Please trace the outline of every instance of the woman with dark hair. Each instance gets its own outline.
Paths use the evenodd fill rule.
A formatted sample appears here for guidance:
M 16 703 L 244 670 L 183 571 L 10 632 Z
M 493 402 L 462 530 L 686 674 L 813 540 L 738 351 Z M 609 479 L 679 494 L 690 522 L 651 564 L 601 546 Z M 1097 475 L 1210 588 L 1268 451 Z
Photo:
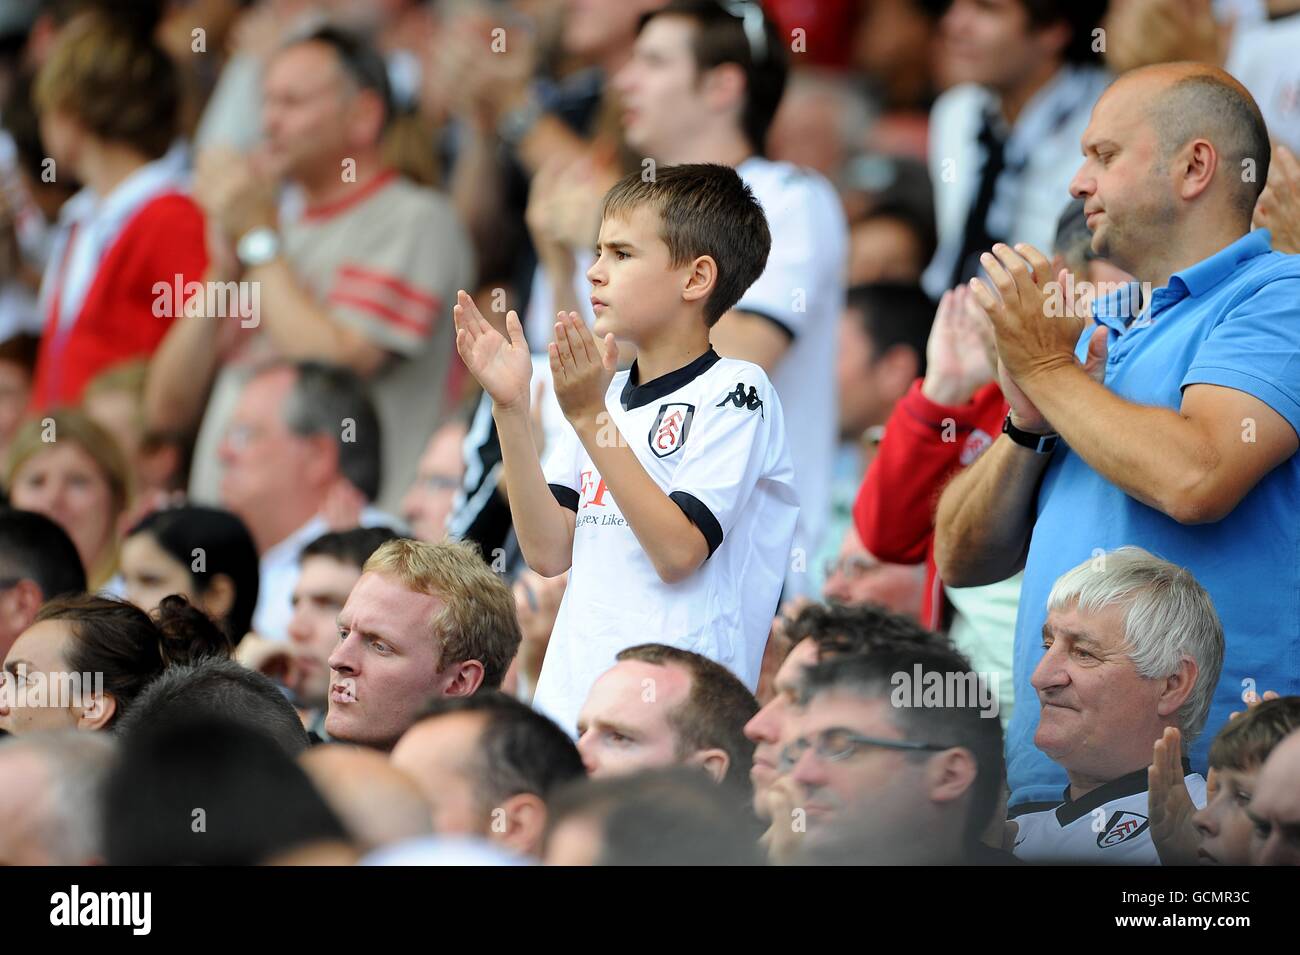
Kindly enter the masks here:
M 201 611 L 179 596 L 164 597 L 154 618 L 137 607 L 122 600 L 85 594 L 52 599 L 42 607 L 31 626 L 16 639 L 4 661 L 4 683 L 0 687 L 0 729 L 13 734 L 56 729 L 111 730 L 144 688 L 172 664 L 189 664 L 210 656 L 229 657 L 231 647 L 227 636 Z
M 121 548 L 121 566 L 128 600 L 151 613 L 168 594 L 179 594 L 206 612 L 225 632 L 234 647 L 249 630 L 259 591 L 259 560 L 252 538 L 242 521 L 233 514 L 221 509 L 189 505 L 153 512 L 129 530 Z

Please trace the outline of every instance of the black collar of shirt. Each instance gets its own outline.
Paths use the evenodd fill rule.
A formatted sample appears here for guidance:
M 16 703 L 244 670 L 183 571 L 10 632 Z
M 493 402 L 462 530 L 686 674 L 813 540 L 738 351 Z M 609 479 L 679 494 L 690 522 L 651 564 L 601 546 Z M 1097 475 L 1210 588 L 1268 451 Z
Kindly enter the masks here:
M 1113 800 L 1147 791 L 1149 787 L 1148 767 L 1138 770 L 1108 782 L 1086 794 L 1077 800 L 1071 801 L 1069 796 L 1070 788 L 1068 784 L 1063 795 L 1063 802 L 1056 810 L 1056 815 L 1059 825 L 1063 828 L 1089 814 L 1095 809 Z M 1183 759 L 1182 764 L 1184 776 L 1191 773 L 1190 761 Z
M 711 346 L 706 352 L 690 363 L 682 367 L 643 384 L 637 384 L 639 376 L 639 367 L 635 360 L 631 366 L 628 378 L 620 397 L 621 405 L 625 411 L 644 406 L 679 389 L 697 378 L 713 366 L 721 357 Z

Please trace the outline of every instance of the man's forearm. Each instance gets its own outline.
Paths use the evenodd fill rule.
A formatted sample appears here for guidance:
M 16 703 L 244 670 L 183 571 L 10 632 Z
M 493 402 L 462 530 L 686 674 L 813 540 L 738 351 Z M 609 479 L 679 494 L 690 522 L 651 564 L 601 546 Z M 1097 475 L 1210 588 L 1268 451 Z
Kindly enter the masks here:
M 281 257 L 246 272 L 245 280 L 258 283 L 259 325 L 271 338 L 280 354 L 292 360 L 316 360 L 350 367 L 364 378 L 373 374 L 383 360 L 384 352 L 341 325 L 301 286 L 286 260 Z
M 544 476 L 533 439 L 527 410 L 502 410 L 494 406 L 493 411 L 502 453 L 502 468 L 514 528 L 525 560 L 532 569 L 543 576 L 556 577 L 570 567 L 576 516 L 556 500 Z
M 1188 492 L 1203 479 L 1216 452 L 1199 429 L 1179 413 L 1170 409 L 1131 403 L 1091 378 L 1080 366 L 1064 364 L 1025 381 L 1021 388 L 1068 444 L 1093 470 L 1132 497 L 1177 519 Z
M 1022 569 L 1033 524 L 1038 485 L 1050 457 L 1019 446 L 1003 435 L 973 464 L 955 477 L 942 494 L 936 512 L 934 554 L 940 578 L 949 586 L 964 587 L 994 583 L 1003 580 Z
M 678 582 L 693 573 L 708 556 L 708 544 L 703 533 L 646 472 L 613 423 L 606 418 L 603 424 L 595 421 L 574 424 L 578 435 L 623 515 L 660 576 L 667 583 Z

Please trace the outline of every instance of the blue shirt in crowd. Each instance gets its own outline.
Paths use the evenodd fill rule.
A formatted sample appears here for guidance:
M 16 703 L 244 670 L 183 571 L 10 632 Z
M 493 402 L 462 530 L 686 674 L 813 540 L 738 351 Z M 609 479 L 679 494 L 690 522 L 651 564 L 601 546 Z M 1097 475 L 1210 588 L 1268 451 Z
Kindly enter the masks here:
M 1295 455 L 1261 479 L 1228 516 L 1215 523 L 1186 526 L 1125 494 L 1062 443 L 1054 454 L 1041 484 L 1017 620 L 1014 654 L 1016 708 L 1007 729 L 1007 765 L 1011 807 L 1027 802 L 1059 802 L 1066 772 L 1032 743 L 1040 711 L 1030 679 L 1041 657 L 1047 597 L 1058 576 L 1100 553 L 1131 543 L 1188 569 L 1209 593 L 1221 618 L 1226 644 L 1223 670 L 1206 728 L 1189 753 L 1194 770 L 1205 774 L 1208 745 L 1233 709 L 1241 710 L 1243 691 L 1273 689 L 1284 695 L 1300 693 L 1300 455 Z M 1104 385 L 1132 403 L 1179 409 L 1185 386 L 1207 383 L 1246 392 L 1268 405 L 1300 433 L 1300 256 L 1272 252 L 1268 231 L 1253 231 L 1205 260 L 1172 275 L 1167 285 L 1154 291 L 1147 312 L 1126 326 L 1128 294 L 1118 294 L 1098 303 L 1096 321 L 1111 328 Z M 1243 440 L 1249 440 L 1250 422 L 1243 422 Z M 1081 338 L 1080 353 L 1086 352 L 1087 333 Z

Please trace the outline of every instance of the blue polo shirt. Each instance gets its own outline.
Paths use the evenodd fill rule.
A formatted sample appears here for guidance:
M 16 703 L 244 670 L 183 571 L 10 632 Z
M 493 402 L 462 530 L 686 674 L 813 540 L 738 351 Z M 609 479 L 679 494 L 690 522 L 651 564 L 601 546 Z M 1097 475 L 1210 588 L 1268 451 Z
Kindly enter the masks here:
M 1012 804 L 1059 800 L 1066 774 L 1032 743 L 1040 712 L 1030 678 L 1042 655 L 1041 634 L 1049 592 L 1059 576 L 1100 552 L 1132 544 L 1188 569 L 1208 591 L 1222 620 L 1226 644 L 1223 670 L 1206 727 L 1189 754 L 1195 771 L 1205 774 L 1208 745 L 1233 709 L 1242 709 L 1243 688 L 1274 689 L 1283 695 L 1300 693 L 1300 455 L 1293 456 L 1264 477 L 1224 520 L 1187 527 L 1125 494 L 1061 442 L 1047 468 L 1040 489 L 1018 613 L 1014 652 L 1015 697 L 1030 704 L 1016 706 L 1007 729 L 1007 770 Z M 1095 321 L 1110 328 L 1105 386 L 1131 403 L 1179 409 L 1184 387 L 1205 383 L 1243 391 L 1266 403 L 1300 433 L 1300 256 L 1271 252 L 1267 230 L 1246 234 L 1216 254 L 1171 276 L 1168 285 L 1154 291 L 1147 314 L 1128 323 L 1127 296 L 1118 294 L 1098 303 Z M 1080 340 L 1080 352 L 1086 352 L 1087 333 Z

